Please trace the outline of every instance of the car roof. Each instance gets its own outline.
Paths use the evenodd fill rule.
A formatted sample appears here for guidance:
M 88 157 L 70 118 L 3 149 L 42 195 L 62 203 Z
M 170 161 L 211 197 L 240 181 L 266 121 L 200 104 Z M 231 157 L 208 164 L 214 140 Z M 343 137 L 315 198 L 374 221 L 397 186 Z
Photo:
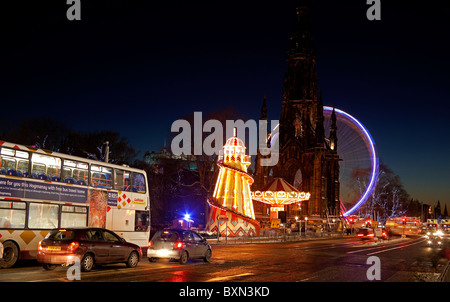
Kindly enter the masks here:
M 177 228 L 169 228 L 161 230 L 163 231 L 167 231 L 178 232 L 190 231 L 192 230 Z
M 106 229 L 98 227 L 62 227 L 60 228 L 55 228 L 51 230 L 106 230 Z

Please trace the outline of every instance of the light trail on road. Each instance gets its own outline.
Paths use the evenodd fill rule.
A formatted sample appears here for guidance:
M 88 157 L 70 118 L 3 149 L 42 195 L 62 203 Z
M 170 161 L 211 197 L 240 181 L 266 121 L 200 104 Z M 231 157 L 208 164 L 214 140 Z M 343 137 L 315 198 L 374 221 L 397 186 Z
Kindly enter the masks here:
M 346 253 L 348 254 L 353 254 L 372 250 L 381 249 L 381 250 L 376 252 L 367 254 L 367 255 L 371 255 L 379 253 L 382 253 L 387 251 L 405 247 L 419 243 L 423 242 L 423 238 L 418 238 L 420 239 L 415 239 L 413 243 L 404 242 L 404 241 L 398 243 L 394 243 L 395 247 L 387 249 L 387 247 L 393 246 L 389 244 L 376 246 L 375 247 L 360 249 L 361 250 L 350 251 Z

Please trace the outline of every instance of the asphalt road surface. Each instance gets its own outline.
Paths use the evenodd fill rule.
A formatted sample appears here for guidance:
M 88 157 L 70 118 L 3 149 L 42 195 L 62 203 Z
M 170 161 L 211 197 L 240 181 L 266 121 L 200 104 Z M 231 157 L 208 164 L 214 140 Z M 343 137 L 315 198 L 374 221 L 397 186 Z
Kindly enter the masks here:
M 430 281 L 438 275 L 446 259 L 441 257 L 450 244 L 447 239 L 443 249 L 427 247 L 423 238 L 396 238 L 387 242 L 379 243 L 365 242 L 353 237 L 349 238 L 280 243 L 225 245 L 212 245 L 213 255 L 210 263 L 205 263 L 201 260 L 188 261 L 184 266 L 164 259 L 152 264 L 144 257 L 135 269 L 126 268 L 124 264 L 107 265 L 94 269 L 90 272 L 80 274 L 81 282 L 209 282 L 342 282 L 348 281 L 357 282 L 369 281 L 368 274 L 375 281 L 395 282 L 400 281 Z M 46 271 L 35 261 L 21 263 L 18 267 L 7 269 L 0 269 L 0 282 L 68 282 L 68 267 L 59 267 L 52 271 Z M 376 262 L 368 262 L 369 256 L 379 260 L 379 270 Z

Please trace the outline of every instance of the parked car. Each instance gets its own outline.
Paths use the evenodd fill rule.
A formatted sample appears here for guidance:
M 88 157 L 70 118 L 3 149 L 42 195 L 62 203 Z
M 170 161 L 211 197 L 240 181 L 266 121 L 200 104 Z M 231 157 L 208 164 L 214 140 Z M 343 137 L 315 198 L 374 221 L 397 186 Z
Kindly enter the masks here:
M 142 256 L 142 251 L 139 246 L 128 242 L 110 230 L 99 228 L 86 227 L 88 228 L 76 228 L 52 229 L 38 245 L 38 251 L 37 258 L 38 262 L 43 263 L 44 268 L 48 270 L 54 269 L 58 265 L 67 265 L 72 263 L 78 258 L 80 261 L 82 271 L 89 271 L 97 264 L 124 263 L 129 267 L 136 267 Z
M 2 243 L 0 241 L 0 259 L 4 258 L 3 257 L 3 254 L 4 248 Z M 0 239 L 2 237 L 1 233 L 0 235 Z
M 178 260 L 181 264 L 185 264 L 188 259 L 202 259 L 206 262 L 210 261 L 212 254 L 210 245 L 200 235 L 193 231 L 184 229 L 165 229 L 160 231 L 159 231 L 154 235 L 149 243 L 149 247 L 147 253 L 148 258 L 150 262 L 155 262 L 157 259 L 162 258 Z

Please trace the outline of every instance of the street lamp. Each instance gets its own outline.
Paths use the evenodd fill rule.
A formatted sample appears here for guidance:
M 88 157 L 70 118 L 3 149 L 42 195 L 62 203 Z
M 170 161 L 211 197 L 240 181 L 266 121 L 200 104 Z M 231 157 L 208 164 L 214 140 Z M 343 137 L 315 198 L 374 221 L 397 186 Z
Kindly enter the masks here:
M 298 229 L 299 239 L 301 236 L 301 219 L 300 221 L 298 216 L 295 216 L 295 219 L 298 224 Z
M 307 225 L 308 217 L 305 217 L 305 238 L 307 235 Z

